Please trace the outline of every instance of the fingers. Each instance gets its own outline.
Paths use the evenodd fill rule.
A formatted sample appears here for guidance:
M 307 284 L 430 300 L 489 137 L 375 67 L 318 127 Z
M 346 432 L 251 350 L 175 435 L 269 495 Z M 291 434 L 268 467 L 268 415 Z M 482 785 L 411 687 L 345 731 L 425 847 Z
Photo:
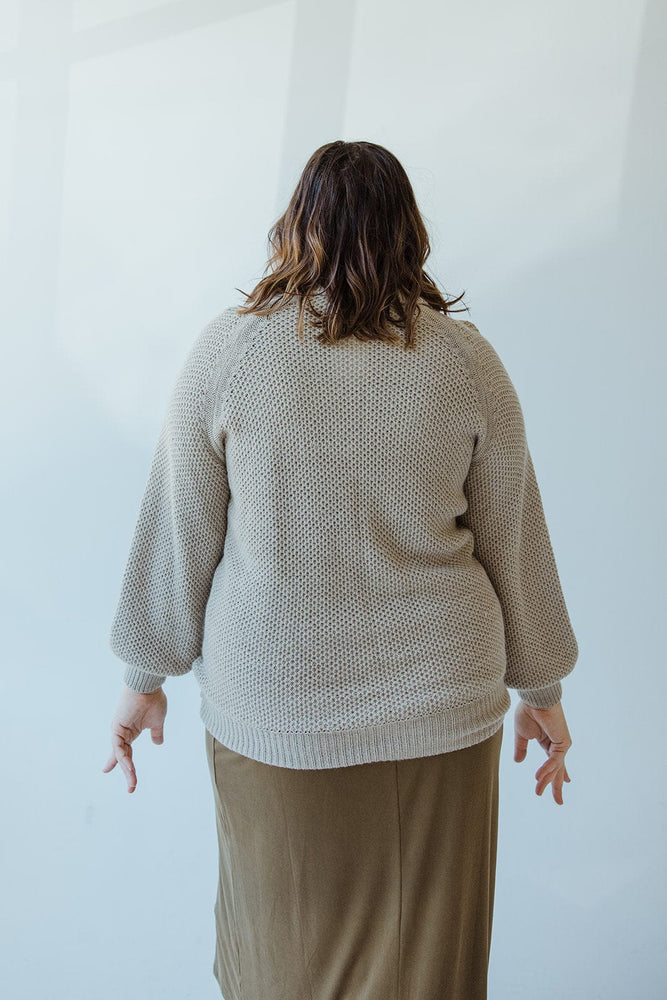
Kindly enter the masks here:
M 136 789 L 137 781 L 136 773 L 131 756 L 123 751 L 119 751 L 111 756 L 103 768 L 103 773 L 109 773 L 119 763 L 126 776 L 128 784 L 128 792 L 132 792 Z
M 556 804 L 563 805 L 562 784 L 571 780 L 565 764 L 565 755 L 573 744 L 560 703 L 548 709 L 538 709 L 520 701 L 515 713 L 515 745 L 514 760 L 520 762 L 526 758 L 528 741 L 534 738 L 547 754 L 547 759 L 535 774 L 536 782 L 536 794 L 541 796 L 548 784 L 552 784 L 552 793 Z
M 117 731 L 112 731 L 112 753 L 103 770 L 105 773 L 111 771 L 118 762 L 126 778 L 128 787 L 127 789 L 130 793 L 135 790 L 137 783 L 137 777 L 132 755 L 132 751 L 131 742 L 127 740 Z
M 541 795 L 550 782 L 552 785 L 552 794 L 557 804 L 563 805 L 562 789 L 563 781 L 570 780 L 566 770 L 563 755 L 559 754 L 550 757 L 538 770 L 535 775 L 537 781 L 536 790 L 536 795 Z
M 557 804 L 563 805 L 562 789 L 563 781 L 563 774 L 561 769 L 554 778 L 552 782 L 552 791 L 553 797 Z
M 158 745 L 164 743 L 164 712 L 154 713 L 158 715 L 158 720 L 149 718 L 151 713 L 144 711 L 138 715 L 117 714 L 112 723 L 111 730 L 112 753 L 102 770 L 108 774 L 118 763 L 126 777 L 128 792 L 133 792 L 137 785 L 137 777 L 132 754 L 132 741 L 139 736 L 143 728 L 148 728 L 151 721 L 156 722 L 150 728 L 153 743 Z
M 130 793 L 134 792 L 137 784 L 137 777 L 131 754 L 131 747 L 128 752 L 123 751 L 117 752 L 117 760 L 125 774 L 128 786 L 127 791 Z
M 164 742 L 163 724 L 166 713 L 166 697 L 161 689 L 148 695 L 135 692 L 126 685 L 111 725 L 112 754 L 103 768 L 103 773 L 109 773 L 118 763 L 126 778 L 128 792 L 133 792 L 137 785 L 137 777 L 132 754 L 132 743 L 145 728 L 150 728 L 153 743 L 158 745 Z
M 528 739 L 515 732 L 514 762 L 520 762 L 524 760 L 527 753 Z
M 564 777 L 564 765 L 558 767 L 556 771 L 551 774 L 550 778 L 552 786 L 552 795 L 557 804 L 563 805 L 562 788 Z

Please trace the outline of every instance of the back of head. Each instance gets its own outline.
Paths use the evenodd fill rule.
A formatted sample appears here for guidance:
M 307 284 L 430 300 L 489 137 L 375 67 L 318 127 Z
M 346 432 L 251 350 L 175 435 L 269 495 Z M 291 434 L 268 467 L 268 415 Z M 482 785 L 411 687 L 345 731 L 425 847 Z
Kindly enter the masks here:
M 259 281 L 237 312 L 267 315 L 279 309 L 296 296 L 299 302 L 298 333 L 302 336 L 304 307 L 310 307 L 322 344 L 334 344 L 344 337 L 395 342 L 401 339 L 395 327 L 402 329 L 404 347 L 414 347 L 414 332 L 420 296 L 432 308 L 446 314 L 463 296 L 447 301 L 423 268 L 431 248 L 408 175 L 398 159 L 384 147 L 370 142 L 338 140 L 318 147 L 308 160 L 286 210 L 270 230 L 269 242 L 274 251 L 268 262 L 265 276 Z M 321 312 L 309 300 L 313 293 L 325 290 L 326 304 Z

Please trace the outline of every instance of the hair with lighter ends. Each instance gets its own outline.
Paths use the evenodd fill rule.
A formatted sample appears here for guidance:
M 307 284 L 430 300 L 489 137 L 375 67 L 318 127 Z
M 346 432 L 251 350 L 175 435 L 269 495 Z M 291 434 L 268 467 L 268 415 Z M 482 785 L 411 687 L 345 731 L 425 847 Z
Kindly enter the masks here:
M 350 335 L 362 340 L 402 341 L 405 348 L 414 347 L 415 323 L 421 311 L 418 301 L 421 296 L 430 308 L 443 313 L 466 311 L 449 309 L 464 297 L 446 300 L 423 268 L 432 248 L 407 173 L 397 158 L 384 147 L 370 142 L 336 140 L 318 147 L 307 162 L 286 210 L 269 231 L 269 245 L 274 249 L 263 276 L 249 295 L 237 288 L 248 300 L 236 312 L 267 315 L 283 307 L 295 296 L 299 299 L 298 336 L 302 339 L 304 308 L 309 307 L 320 343 L 333 344 Z M 311 301 L 310 294 L 322 288 L 326 291 L 326 304 L 320 312 Z

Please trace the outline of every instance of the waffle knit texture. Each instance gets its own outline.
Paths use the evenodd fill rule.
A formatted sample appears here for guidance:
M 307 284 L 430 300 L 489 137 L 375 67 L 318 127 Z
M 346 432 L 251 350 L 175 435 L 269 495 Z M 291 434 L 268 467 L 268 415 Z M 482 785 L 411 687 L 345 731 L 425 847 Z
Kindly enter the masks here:
M 261 762 L 291 768 L 322 768 L 418 757 L 456 750 L 484 740 L 499 729 L 511 704 L 510 687 L 529 705 L 547 708 L 562 699 L 561 680 L 572 671 L 579 653 L 561 587 L 516 389 L 495 349 L 473 324 L 438 313 L 420 299 L 415 349 L 351 337 L 331 346 L 320 343 L 307 310 L 303 340 L 297 337 L 297 299 L 270 316 L 238 315 L 232 305 L 200 331 L 172 388 L 137 519 L 110 634 L 110 648 L 124 663 L 124 681 L 137 692 L 153 692 L 169 677 L 193 672 L 201 688 L 201 721 L 221 744 Z M 326 293 L 320 288 L 312 301 L 321 308 Z

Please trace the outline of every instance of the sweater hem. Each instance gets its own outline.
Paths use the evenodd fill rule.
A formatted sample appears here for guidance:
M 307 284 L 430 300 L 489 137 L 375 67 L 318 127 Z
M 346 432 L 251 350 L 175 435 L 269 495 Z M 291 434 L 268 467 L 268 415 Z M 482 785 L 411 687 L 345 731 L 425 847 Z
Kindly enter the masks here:
M 229 717 L 201 691 L 200 717 L 206 728 L 220 743 L 242 755 L 266 764 L 296 769 L 322 769 L 391 760 L 411 759 L 464 749 L 488 738 L 499 730 L 511 705 L 511 697 L 502 681 L 493 691 L 477 701 L 445 709 L 441 712 L 357 728 L 332 731 L 286 732 L 263 730 Z

